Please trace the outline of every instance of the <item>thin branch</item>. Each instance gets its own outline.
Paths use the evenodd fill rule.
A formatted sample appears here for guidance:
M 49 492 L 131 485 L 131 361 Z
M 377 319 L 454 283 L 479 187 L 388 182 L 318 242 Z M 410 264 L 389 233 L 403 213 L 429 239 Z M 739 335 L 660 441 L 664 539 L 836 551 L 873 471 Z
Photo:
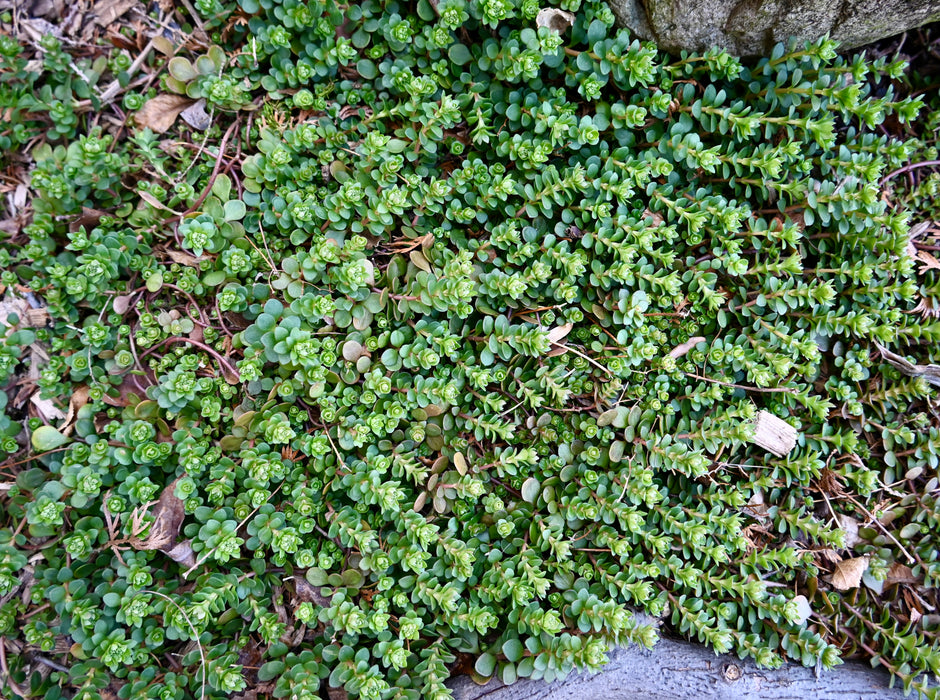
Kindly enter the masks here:
M 556 347 L 565 351 L 569 351 L 579 356 L 604 372 L 609 376 L 614 376 L 612 372 L 607 368 L 600 364 L 590 357 L 571 346 L 566 344 L 550 340 L 550 343 Z
M 930 160 L 906 165 L 890 173 L 883 178 L 879 184 L 883 186 L 887 182 L 897 176 L 922 167 L 929 167 L 940 166 L 940 160 Z
M 205 651 L 201 643 L 199 634 L 189 617 L 183 608 L 170 598 L 164 594 L 157 591 L 150 591 L 144 590 L 141 592 L 152 594 L 162 598 L 171 604 L 178 610 L 185 620 L 189 627 L 200 654 L 202 671 L 201 700 L 205 700 L 206 695 L 207 677 L 207 669 L 208 665 Z
M 907 558 L 910 564 L 919 563 L 919 559 L 915 558 L 877 518 L 862 504 L 849 494 L 844 494 L 844 496 L 865 514 L 873 523 L 877 527 L 881 530 L 886 537 L 892 541 Z
M 699 380 L 706 381 L 733 388 L 740 389 L 747 391 L 762 393 L 796 393 L 796 389 L 785 387 L 771 387 L 765 388 L 742 385 L 723 381 L 688 372 L 684 372 L 685 375 Z

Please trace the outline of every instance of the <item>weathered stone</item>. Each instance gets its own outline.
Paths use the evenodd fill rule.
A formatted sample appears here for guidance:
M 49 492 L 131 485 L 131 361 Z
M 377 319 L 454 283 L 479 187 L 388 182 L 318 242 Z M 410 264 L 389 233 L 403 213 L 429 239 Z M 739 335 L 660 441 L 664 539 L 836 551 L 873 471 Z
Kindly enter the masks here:
M 702 51 L 717 45 L 737 55 L 766 55 L 776 43 L 795 37 L 801 41 L 814 40 L 828 33 L 844 48 L 853 48 L 940 19 L 940 0 L 610 0 L 610 5 L 621 25 L 628 27 L 640 37 L 655 41 L 661 49 L 676 52 L 681 50 Z
M 876 670 L 863 663 L 850 661 L 830 672 L 816 673 L 814 669 L 788 663 L 778 670 L 759 669 L 751 660 L 741 660 L 729 655 L 718 656 L 701 645 L 662 639 L 649 651 L 634 647 L 614 650 L 610 663 L 597 674 L 577 673 L 549 685 L 543 681 L 523 680 L 506 687 L 496 680 L 480 687 L 465 675 L 449 681 L 456 700 L 794 700 L 808 698 L 815 700 L 901 700 L 904 696 L 900 687 L 889 689 L 889 675 L 881 669 Z

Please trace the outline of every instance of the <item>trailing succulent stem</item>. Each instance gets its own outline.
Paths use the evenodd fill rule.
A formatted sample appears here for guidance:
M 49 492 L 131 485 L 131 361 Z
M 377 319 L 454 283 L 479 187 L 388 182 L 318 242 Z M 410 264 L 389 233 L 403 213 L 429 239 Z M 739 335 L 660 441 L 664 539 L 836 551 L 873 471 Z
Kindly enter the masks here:
M 125 59 L 99 62 L 49 36 L 40 59 L 29 63 L 15 37 L 0 35 L 0 103 L 10 119 L 0 136 L 4 162 L 29 190 L 30 207 L 1 228 L 0 281 L 5 292 L 0 367 L 0 446 L 6 455 L 0 527 L 0 625 L 9 691 L 39 697 L 205 698 L 251 691 L 276 697 L 327 697 L 331 687 L 360 698 L 446 698 L 451 673 L 553 680 L 579 668 L 598 669 L 615 644 L 655 644 L 657 624 L 772 668 L 788 659 L 829 669 L 856 653 L 884 665 L 907 687 L 937 698 L 937 478 L 940 439 L 935 388 L 917 369 L 938 362 L 937 267 L 919 253 L 937 248 L 935 228 L 912 237 L 911 217 L 937 183 L 892 191 L 881 185 L 936 140 L 910 126 L 925 105 L 902 95 L 904 62 L 839 57 L 830 41 L 775 49 L 771 57 L 745 64 L 721 52 L 671 58 L 616 27 L 604 2 L 562 0 L 574 24 L 539 28 L 533 0 L 420 0 L 413 2 L 196 1 L 211 46 L 195 58 L 180 42 L 149 62 L 152 80 L 135 93 Z M 150 99 L 181 98 L 204 98 L 216 111 L 204 135 L 176 122 L 159 134 L 146 127 Z M 786 423 L 797 435 L 795 448 L 778 458 L 754 444 L 757 416 Z M 123 86 L 122 107 L 100 105 L 74 70 L 93 83 L 106 74 Z M 121 116 L 100 120 L 92 106 Z

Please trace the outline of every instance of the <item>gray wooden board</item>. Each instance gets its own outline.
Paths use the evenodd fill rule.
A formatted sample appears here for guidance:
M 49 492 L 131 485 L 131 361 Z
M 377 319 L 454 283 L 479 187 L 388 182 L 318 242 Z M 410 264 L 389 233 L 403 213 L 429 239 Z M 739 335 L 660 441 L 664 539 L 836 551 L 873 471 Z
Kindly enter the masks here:
M 887 673 L 858 662 L 847 662 L 817 677 L 814 669 L 790 664 L 776 670 L 760 669 L 750 660 L 744 661 L 732 656 L 719 656 L 701 645 L 662 639 L 649 651 L 635 647 L 615 650 L 608 665 L 601 672 L 571 674 L 563 681 L 547 684 L 542 681 L 521 680 L 508 687 L 495 680 L 482 687 L 463 675 L 449 682 L 456 700 L 632 700 L 892 700 L 905 697 L 899 686 L 889 690 Z

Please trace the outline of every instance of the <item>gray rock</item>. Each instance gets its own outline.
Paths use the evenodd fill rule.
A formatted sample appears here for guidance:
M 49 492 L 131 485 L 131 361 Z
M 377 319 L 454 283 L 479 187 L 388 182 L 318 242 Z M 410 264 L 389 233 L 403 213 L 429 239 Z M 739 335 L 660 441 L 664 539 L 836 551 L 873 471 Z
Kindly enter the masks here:
M 776 43 L 795 37 L 801 41 L 814 40 L 828 33 L 843 49 L 856 47 L 940 19 L 940 0 L 608 0 L 620 23 L 641 37 L 655 41 L 660 48 L 674 52 L 681 50 L 702 51 L 717 45 L 736 55 L 766 55 Z
M 495 680 L 481 687 L 464 675 L 448 683 L 456 700 L 806 700 L 901 700 L 904 696 L 899 686 L 889 690 L 887 673 L 856 662 L 847 662 L 834 670 L 816 675 L 813 669 L 789 664 L 777 670 L 761 670 L 752 661 L 742 661 L 732 656 L 718 656 L 701 645 L 662 639 L 649 651 L 633 647 L 615 650 L 608 665 L 598 674 L 576 673 L 563 680 L 548 685 L 542 681 L 520 680 L 509 687 Z

